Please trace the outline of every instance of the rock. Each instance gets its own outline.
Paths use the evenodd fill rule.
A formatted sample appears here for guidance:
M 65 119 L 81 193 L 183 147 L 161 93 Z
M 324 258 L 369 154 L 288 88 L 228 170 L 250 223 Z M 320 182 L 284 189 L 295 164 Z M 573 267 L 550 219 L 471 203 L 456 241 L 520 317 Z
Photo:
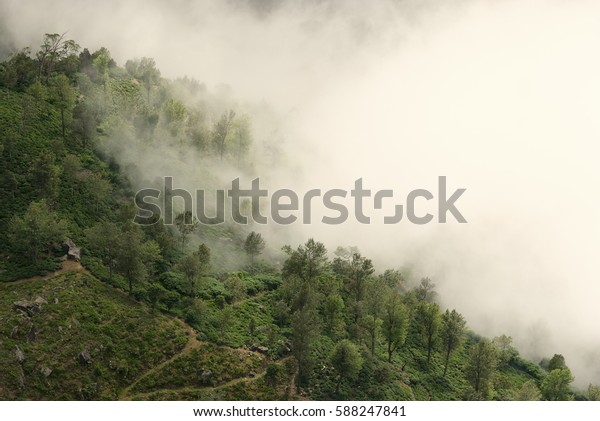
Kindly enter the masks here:
M 35 341 L 37 336 L 37 331 L 35 325 L 32 324 L 28 334 L 28 342 L 30 342 L 30 343 Z
M 45 377 L 49 377 L 53 370 L 47 367 L 42 367 L 40 371 L 44 376 Z
M 204 384 L 208 384 L 212 377 L 212 372 L 213 371 L 204 369 L 201 374 L 201 379 Z
M 86 349 L 84 349 L 79 353 L 78 358 L 79 362 L 83 364 L 90 364 L 92 360 L 92 359 L 89 353 Z
M 21 364 L 24 362 L 25 358 L 25 356 L 22 350 L 20 349 L 18 345 L 17 344 L 15 351 L 15 355 L 17 359 L 17 361 Z
M 266 347 L 262 346 L 252 345 L 250 348 L 250 350 L 264 354 L 268 354 L 269 349 Z
M 67 252 L 67 258 L 74 261 L 79 262 L 81 257 L 81 248 L 76 246 L 72 239 L 68 238 L 64 241 L 63 245 L 63 249 Z
M 18 310 L 24 312 L 29 315 L 40 313 L 42 309 L 42 304 L 48 303 L 42 298 L 37 296 L 36 300 L 32 301 L 24 300 L 20 300 L 13 302 L 13 307 Z

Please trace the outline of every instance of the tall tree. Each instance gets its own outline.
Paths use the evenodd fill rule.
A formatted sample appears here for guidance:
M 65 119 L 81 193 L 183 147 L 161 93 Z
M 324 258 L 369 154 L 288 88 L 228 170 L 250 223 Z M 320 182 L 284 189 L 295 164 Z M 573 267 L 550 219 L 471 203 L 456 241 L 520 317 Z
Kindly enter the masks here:
M 466 323 L 462 315 L 455 310 L 450 311 L 446 310 L 442 316 L 440 333 L 440 337 L 443 347 L 445 355 L 444 374 L 444 378 L 446 375 L 451 353 L 460 346 Z
M 61 172 L 62 168 L 55 163 L 55 155 L 49 152 L 44 152 L 33 161 L 32 170 L 32 175 L 34 183 L 39 189 L 44 197 L 48 199 L 53 199 L 57 197 Z
M 52 103 L 53 101 L 61 112 L 61 127 L 63 140 L 66 140 L 66 127 L 67 121 L 72 115 L 72 110 L 75 104 L 75 91 L 67 77 L 63 74 L 59 74 L 51 78 L 50 82 L 51 90 L 50 89 Z
M 541 393 L 539 389 L 536 385 L 535 381 L 531 380 L 527 380 L 529 381 L 524 382 L 520 388 L 515 391 L 514 395 L 512 400 L 519 401 L 539 401 L 541 398 Z
M 210 265 L 210 249 L 205 244 L 201 244 L 198 249 L 198 250 L 184 257 L 178 262 L 177 267 L 184 275 L 188 283 L 190 296 L 195 296 L 196 290 L 196 280 L 208 272 Z
M 100 257 L 109 270 L 109 279 L 112 280 L 113 271 L 116 265 L 116 260 L 119 253 L 119 248 L 122 240 L 121 237 L 121 231 L 116 224 L 109 222 L 102 222 L 86 230 L 85 234 L 88 247 L 92 250 L 92 252 Z
M 186 242 L 188 238 L 192 233 L 196 231 L 199 226 L 199 222 L 197 218 L 193 215 L 191 211 L 185 211 L 185 212 L 178 214 L 175 219 L 175 224 L 180 234 L 181 246 L 181 251 L 184 252 Z
M 260 233 L 253 232 L 247 235 L 244 245 L 244 249 L 247 254 L 250 257 L 252 264 L 258 255 L 262 253 L 265 247 L 265 242 L 263 238 Z
M 337 343 L 330 356 L 330 360 L 332 365 L 338 374 L 335 393 L 338 394 L 341 383 L 345 379 L 352 379 L 356 378 L 362 368 L 363 360 L 358 347 L 350 341 L 346 339 Z
M 230 131 L 235 114 L 234 110 L 229 110 L 228 112 L 224 112 L 219 119 L 215 125 L 213 131 L 213 139 L 216 146 L 219 155 L 221 160 L 222 160 L 224 156 L 225 148 L 226 141 Z
M 497 352 L 495 346 L 489 341 L 484 339 L 473 346 L 470 353 L 468 363 L 465 372 L 467 379 L 473 388 L 477 397 L 483 399 L 487 399 L 489 394 L 489 384 L 492 376 L 496 368 L 497 362 Z
M 570 389 L 570 384 L 573 382 L 574 378 L 568 368 L 558 368 L 551 371 L 542 381 L 541 388 L 542 395 L 545 400 L 554 401 L 563 401 L 572 400 L 573 396 Z
M 427 350 L 427 365 L 430 366 L 432 352 L 440 336 L 438 336 L 441 322 L 439 306 L 434 303 L 422 302 L 418 305 L 415 317 L 416 318 L 416 322 L 420 331 L 421 339 Z
M 39 77 L 45 76 L 47 78 L 51 76 L 55 69 L 57 64 L 62 60 L 66 59 L 71 56 L 75 56 L 79 50 L 79 45 L 72 40 L 65 39 L 66 33 L 61 34 L 53 33 L 53 34 L 44 34 L 43 42 L 37 54 L 37 58 L 39 66 Z
M 45 199 L 40 201 L 31 203 L 25 213 L 21 216 L 14 216 L 10 221 L 8 228 L 8 241 L 11 252 L 16 254 L 22 258 L 31 258 L 36 265 L 41 262 L 45 255 L 58 248 L 64 239 L 67 232 L 67 226 L 65 221 L 59 218 L 57 214 L 49 208 Z
M 428 278 L 422 278 L 419 286 L 415 288 L 415 293 L 417 300 L 422 301 L 433 302 L 437 294 L 434 289 L 435 289 L 435 284 Z
M 512 346 L 512 338 L 504 334 L 500 335 L 500 336 L 493 338 L 492 342 L 496 347 L 498 351 L 498 358 L 499 364 L 504 365 L 508 364 L 512 358 L 518 354 L 517 350 Z
M 345 305 L 343 300 L 339 293 L 334 293 L 327 295 L 323 301 L 322 308 L 323 316 L 326 328 L 329 333 L 333 334 L 340 329 L 343 324 L 343 314 Z
M 405 307 L 401 302 L 401 298 L 398 293 L 392 292 L 383 304 L 382 327 L 383 334 L 387 344 L 388 362 L 392 362 L 392 356 L 395 351 L 404 344 L 406 338 L 408 327 L 408 313 Z
M 366 334 L 368 341 L 370 351 L 373 356 L 375 352 L 375 347 L 377 339 L 377 336 L 384 322 L 379 318 L 373 315 L 369 314 L 364 317 L 363 318 L 361 323 L 362 327 Z
M 311 306 L 304 306 L 295 312 L 292 318 L 291 328 L 292 330 L 292 352 L 298 364 L 298 368 L 297 385 L 302 386 L 308 384 L 310 372 L 312 364 L 311 352 L 315 341 L 319 333 L 319 321 L 317 313 Z
M 315 285 L 318 277 L 326 270 L 328 264 L 327 255 L 327 251 L 325 247 L 322 243 L 318 242 L 311 238 L 303 245 L 298 246 L 297 250 L 293 250 L 289 245 L 282 248 L 288 257 L 283 266 L 283 273 L 284 277 L 297 276 L 304 284 Z
M 362 306 L 367 290 L 368 279 L 373 274 L 374 270 L 371 260 L 364 257 L 358 252 L 353 252 L 347 261 L 339 257 L 334 260 L 333 265 L 335 272 L 344 277 L 344 287 L 348 294 L 352 313 L 352 318 L 355 329 L 355 332 L 362 314 Z

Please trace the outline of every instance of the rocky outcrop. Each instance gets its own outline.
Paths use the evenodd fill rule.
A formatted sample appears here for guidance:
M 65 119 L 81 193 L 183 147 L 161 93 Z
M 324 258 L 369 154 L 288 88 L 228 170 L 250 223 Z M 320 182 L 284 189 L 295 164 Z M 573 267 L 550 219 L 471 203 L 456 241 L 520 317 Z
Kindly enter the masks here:
M 42 305 L 48 303 L 45 299 L 41 297 L 37 297 L 34 301 L 24 300 L 18 300 L 13 303 L 13 307 L 18 310 L 20 310 L 30 315 L 40 313 L 42 309 Z
M 21 364 L 24 362 L 25 358 L 25 356 L 23 352 L 19 347 L 18 344 L 15 348 L 15 356 L 20 365 Z
M 76 246 L 72 239 L 68 238 L 64 241 L 63 246 L 63 248 L 67 254 L 67 258 L 74 261 L 79 262 L 81 258 L 81 248 Z
M 78 358 L 79 362 L 83 364 L 90 364 L 92 361 L 91 355 L 89 353 L 86 349 L 84 349 L 79 353 Z

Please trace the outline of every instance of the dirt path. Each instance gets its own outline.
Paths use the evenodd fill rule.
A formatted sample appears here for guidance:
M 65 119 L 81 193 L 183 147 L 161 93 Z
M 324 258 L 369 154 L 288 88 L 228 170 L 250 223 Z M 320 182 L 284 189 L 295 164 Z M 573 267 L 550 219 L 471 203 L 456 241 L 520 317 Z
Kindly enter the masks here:
M 64 273 L 71 272 L 84 272 L 89 273 L 80 263 L 75 261 L 69 260 L 64 260 L 61 264 L 61 268 L 55 271 L 46 273 L 45 275 L 37 275 L 33 277 L 28 278 L 20 279 L 16 281 L 6 282 L 1 283 L 0 285 L 18 285 L 30 282 L 42 280 L 47 280 Z
M 131 390 L 141 381 L 145 378 L 156 372 L 176 359 L 192 351 L 192 350 L 200 348 L 202 344 L 197 338 L 197 334 L 193 328 L 181 320 L 179 319 L 175 319 L 184 326 L 188 334 L 188 341 L 181 351 L 154 367 L 146 371 L 142 374 L 134 381 L 122 390 L 119 395 L 119 400 L 127 400 L 130 395 Z

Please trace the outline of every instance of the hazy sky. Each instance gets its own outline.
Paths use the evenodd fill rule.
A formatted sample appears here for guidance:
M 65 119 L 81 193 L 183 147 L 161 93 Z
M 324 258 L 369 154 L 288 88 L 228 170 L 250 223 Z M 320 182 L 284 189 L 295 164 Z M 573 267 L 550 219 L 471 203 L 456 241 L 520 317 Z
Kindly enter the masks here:
M 338 187 L 349 189 L 360 176 L 371 189 L 395 189 L 401 204 L 409 190 L 420 187 L 436 191 L 437 176 L 448 176 L 449 189 L 467 188 L 458 204 L 468 224 L 413 226 L 406 221 L 394 226 L 348 224 L 330 228 L 317 224 L 295 227 L 299 242 L 312 234 L 329 245 L 356 245 L 381 267 L 412 265 L 417 274 L 430 275 L 437 284 L 443 304 L 464 312 L 472 328 L 490 335 L 511 334 L 521 349 L 533 357 L 563 353 L 581 385 L 600 381 L 600 305 L 600 282 L 596 263 L 600 249 L 598 142 L 600 135 L 600 3 L 596 1 L 378 1 L 313 1 L 263 2 L 159 1 L 97 2 L 0 0 L 1 27 L 11 41 L 0 45 L 39 45 L 43 32 L 64 32 L 91 50 L 105 45 L 121 65 L 130 57 L 153 56 L 165 77 L 192 76 L 212 87 L 226 82 L 241 99 L 272 104 L 285 118 L 284 129 L 288 147 L 303 169 L 301 176 L 284 168 L 273 169 L 281 184 L 298 189 Z M 430 203 L 421 210 L 436 211 Z

